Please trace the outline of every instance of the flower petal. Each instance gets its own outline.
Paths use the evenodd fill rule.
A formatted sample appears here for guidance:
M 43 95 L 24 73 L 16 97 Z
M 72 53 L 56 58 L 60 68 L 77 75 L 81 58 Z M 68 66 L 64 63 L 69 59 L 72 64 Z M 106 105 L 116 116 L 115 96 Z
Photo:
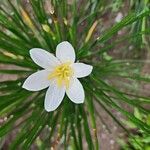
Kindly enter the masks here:
M 64 62 L 69 61 L 74 62 L 75 60 L 75 53 L 74 49 L 70 43 L 66 41 L 62 42 L 61 43 L 57 45 L 56 52 L 56 56 L 59 60 L 60 59 L 61 62 Z
M 50 68 L 59 64 L 60 63 L 58 59 L 52 54 L 48 52 L 45 50 L 38 48 L 34 48 L 30 50 L 30 54 L 33 61 L 39 66 L 43 68 Z
M 51 84 L 49 88 L 46 93 L 44 105 L 46 111 L 51 112 L 49 111 L 53 111 L 59 106 L 63 99 L 65 94 L 65 88 L 63 87 L 58 87 L 56 83 L 54 84 L 55 83 Z
M 42 71 L 39 71 L 35 73 L 34 73 L 27 78 L 24 83 L 22 87 L 25 89 L 26 89 L 30 91 L 38 91 L 48 87 L 50 83 L 50 80 L 49 82 L 48 77 L 49 71 L 45 70 L 40 70 Z
M 74 78 L 71 82 L 69 87 L 66 91 L 66 93 L 70 100 L 75 103 L 80 104 L 78 103 L 83 103 L 84 101 L 85 96 L 83 87 L 79 80 L 76 78 Z
M 74 76 L 78 78 L 81 78 L 89 75 L 90 74 L 91 74 L 93 67 L 93 66 L 82 63 L 74 63 L 72 67 L 73 67 L 74 71 Z

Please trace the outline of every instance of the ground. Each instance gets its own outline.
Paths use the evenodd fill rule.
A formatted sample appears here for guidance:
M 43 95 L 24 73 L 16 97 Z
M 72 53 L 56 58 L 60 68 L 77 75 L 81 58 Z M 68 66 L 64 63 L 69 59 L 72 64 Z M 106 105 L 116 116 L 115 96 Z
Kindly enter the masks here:
M 96 106 L 96 108 L 100 113 L 101 116 L 98 116 L 97 119 L 97 125 L 98 131 L 97 129 L 98 134 L 98 138 L 100 142 L 100 144 L 101 150 L 119 150 L 119 144 L 117 143 L 117 139 L 124 136 L 124 131 L 114 122 L 110 116 L 99 107 L 98 109 Z M 119 14 L 121 13 L 124 17 L 126 14 L 126 10 L 128 6 L 128 2 L 123 9 L 119 10 L 120 11 L 114 14 L 116 15 L 109 15 L 112 13 L 110 12 L 109 11 L 107 15 L 106 13 L 102 20 L 105 22 L 105 29 L 110 27 L 111 25 L 115 23 L 115 17 Z M 14 80 L 17 79 L 17 76 L 13 75 L 0 75 L 0 81 L 10 80 Z M 147 95 L 150 95 L 149 91 L 150 89 L 150 85 L 148 84 L 143 84 L 142 92 Z M 122 57 L 120 53 L 116 50 L 115 49 L 111 49 L 110 52 L 111 55 L 115 57 Z M 146 63 L 143 68 L 142 71 L 144 73 L 150 73 L 150 63 Z M 7 147 L 7 145 L 13 137 L 13 135 L 11 135 L 16 133 L 14 132 L 12 133 L 10 133 L 5 142 L 5 147 Z M 12 69 L 16 67 L 14 66 L 10 66 L 1 64 L 0 67 L 0 69 L 6 68 L 8 69 Z M 117 117 L 118 118 L 122 119 L 122 118 L 121 114 L 113 110 L 112 111 Z M 147 60 L 150 60 L 150 56 L 149 53 L 146 57 Z M 117 34 L 123 34 L 124 34 L 124 32 L 122 29 L 122 33 L 121 32 Z M 122 44 L 121 46 L 123 46 Z

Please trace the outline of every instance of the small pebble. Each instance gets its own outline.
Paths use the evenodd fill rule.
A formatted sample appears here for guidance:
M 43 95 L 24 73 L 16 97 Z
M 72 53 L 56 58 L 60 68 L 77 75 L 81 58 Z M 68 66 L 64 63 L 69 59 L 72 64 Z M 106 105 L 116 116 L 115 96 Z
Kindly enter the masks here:
M 132 50 L 133 48 L 133 46 L 129 46 L 129 50 Z
M 117 129 L 116 125 L 115 127 L 114 125 L 113 130 L 116 131 Z
M 106 129 L 106 126 L 104 125 L 101 127 L 104 129 Z
M 5 121 L 3 119 L 0 119 L 0 124 L 1 124 Z
M 112 145 L 116 142 L 114 140 L 110 140 L 110 144 Z
M 106 134 L 102 133 L 101 136 L 102 139 L 106 139 L 107 135 L 106 137 Z
M 8 118 L 6 117 L 4 117 L 4 121 L 7 121 Z
M 120 12 L 119 12 L 116 17 L 115 20 L 115 22 L 120 22 L 122 20 L 123 16 L 124 15 Z
M 49 25 L 50 24 L 52 24 L 52 19 L 50 17 L 48 20 Z

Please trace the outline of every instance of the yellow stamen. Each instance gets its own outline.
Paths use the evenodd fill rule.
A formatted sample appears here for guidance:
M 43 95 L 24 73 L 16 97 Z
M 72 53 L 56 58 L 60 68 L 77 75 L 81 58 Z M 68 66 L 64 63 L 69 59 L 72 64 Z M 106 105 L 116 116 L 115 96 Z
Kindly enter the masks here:
M 70 83 L 70 78 L 71 78 L 73 74 L 73 70 L 70 65 L 72 64 L 69 62 L 67 63 L 65 63 L 60 65 L 56 67 L 52 73 L 48 75 L 48 79 L 51 80 L 52 78 L 56 78 L 57 83 L 59 87 L 63 86 L 63 85 L 67 86 L 65 87 L 68 88 Z

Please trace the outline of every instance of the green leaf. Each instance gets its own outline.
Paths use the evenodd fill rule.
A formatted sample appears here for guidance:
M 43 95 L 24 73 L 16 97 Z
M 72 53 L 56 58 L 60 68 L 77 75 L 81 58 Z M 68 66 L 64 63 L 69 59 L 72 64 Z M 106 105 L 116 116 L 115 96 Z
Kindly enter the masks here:
M 140 120 L 142 121 L 142 116 L 138 109 L 136 108 L 134 108 L 134 116 Z

